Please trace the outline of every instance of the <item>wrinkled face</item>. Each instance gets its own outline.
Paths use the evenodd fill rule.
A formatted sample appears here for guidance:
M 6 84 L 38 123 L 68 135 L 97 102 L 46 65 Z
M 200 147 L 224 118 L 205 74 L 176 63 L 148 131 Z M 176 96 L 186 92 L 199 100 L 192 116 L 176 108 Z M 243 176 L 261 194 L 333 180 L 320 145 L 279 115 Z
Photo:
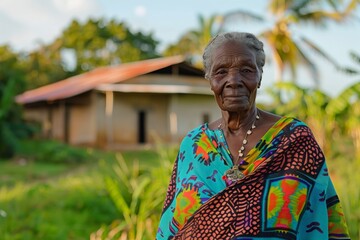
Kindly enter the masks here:
M 222 111 L 235 112 L 250 110 L 255 104 L 255 102 L 257 87 L 261 79 L 261 73 L 256 63 L 256 57 L 255 50 L 251 49 L 244 44 L 240 44 L 233 41 L 228 41 L 218 48 L 214 50 L 212 57 L 212 64 L 209 70 L 209 74 L 211 89 L 214 93 L 217 103 Z

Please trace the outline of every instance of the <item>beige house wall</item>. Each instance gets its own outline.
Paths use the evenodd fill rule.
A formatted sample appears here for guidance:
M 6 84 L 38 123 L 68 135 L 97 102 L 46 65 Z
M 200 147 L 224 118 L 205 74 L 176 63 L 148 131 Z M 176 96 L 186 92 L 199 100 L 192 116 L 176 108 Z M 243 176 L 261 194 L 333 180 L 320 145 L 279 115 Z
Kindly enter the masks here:
M 215 120 L 221 116 L 219 109 L 215 101 L 213 96 L 207 95 L 172 95 L 170 103 L 169 112 L 169 122 L 172 122 L 170 127 L 172 134 L 172 140 L 177 141 L 181 140 L 189 131 L 203 123 L 205 119 L 205 115 L 207 115 L 210 122 Z M 176 123 L 176 132 L 174 129 L 174 120 Z
M 185 136 L 187 132 L 203 123 L 206 114 L 211 122 L 220 117 L 220 113 L 212 95 L 176 94 L 132 93 L 127 93 L 113 92 L 113 108 L 109 115 L 106 111 L 106 93 L 93 91 L 90 98 L 80 103 L 78 99 L 73 99 L 79 104 L 72 104 L 68 103 L 68 137 L 69 143 L 76 145 L 94 145 L 100 147 L 107 147 L 123 145 L 134 145 L 138 144 L 139 129 L 139 111 L 145 111 L 145 127 L 146 143 L 156 143 L 158 140 L 166 143 L 173 142 L 177 143 Z M 40 122 L 43 127 L 43 136 L 58 140 L 65 141 L 65 104 L 60 102 L 55 104 L 34 108 L 27 108 L 25 112 L 26 119 Z
M 64 131 L 64 121 L 65 109 L 65 105 L 61 103 L 59 104 L 61 105 L 52 105 L 51 108 L 51 136 L 53 139 L 60 140 L 65 140 Z
M 106 115 L 105 111 L 106 107 L 106 97 L 105 93 L 98 95 L 97 106 L 97 120 L 98 142 L 102 141 L 109 145 L 114 144 L 138 144 L 139 126 L 139 111 L 145 111 L 145 117 L 146 143 L 155 143 L 156 138 L 169 139 L 167 115 L 167 111 L 169 99 L 169 95 L 159 94 L 133 93 L 121 93 L 115 92 L 113 95 L 113 109 L 111 115 Z
M 87 105 L 75 105 L 71 106 L 70 110 L 69 133 L 69 143 L 77 145 L 91 145 L 95 144 L 96 140 L 96 111 L 95 104 L 91 104 Z

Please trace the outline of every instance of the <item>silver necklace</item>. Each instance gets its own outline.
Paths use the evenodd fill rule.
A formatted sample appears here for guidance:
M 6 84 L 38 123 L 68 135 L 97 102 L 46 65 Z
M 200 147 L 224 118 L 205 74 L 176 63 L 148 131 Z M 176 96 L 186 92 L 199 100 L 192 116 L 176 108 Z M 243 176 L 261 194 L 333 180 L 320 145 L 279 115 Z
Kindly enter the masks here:
M 238 157 L 232 168 L 228 170 L 224 173 L 223 178 L 226 181 L 231 183 L 231 182 L 239 180 L 245 177 L 245 176 L 239 167 L 247 162 L 243 159 L 245 147 L 248 142 L 248 136 L 252 134 L 254 129 L 256 128 L 255 121 L 261 119 L 257 113 L 255 119 L 251 127 L 247 132 L 242 142 L 242 144 L 239 150 L 238 151 Z M 218 127 L 220 130 L 222 124 L 220 123 Z

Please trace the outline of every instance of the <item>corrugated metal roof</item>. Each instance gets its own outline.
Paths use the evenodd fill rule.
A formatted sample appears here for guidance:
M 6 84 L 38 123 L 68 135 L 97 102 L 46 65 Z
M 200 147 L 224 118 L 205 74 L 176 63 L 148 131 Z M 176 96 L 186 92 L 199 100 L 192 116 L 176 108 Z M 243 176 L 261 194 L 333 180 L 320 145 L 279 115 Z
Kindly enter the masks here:
M 173 56 L 175 57 L 158 58 L 123 64 L 115 66 L 103 67 L 95 69 L 86 73 L 80 74 L 58 82 L 24 92 L 23 94 L 16 96 L 16 102 L 23 104 L 31 103 L 41 101 L 50 101 L 68 98 L 85 92 L 95 88 L 100 85 L 103 84 L 117 83 L 128 79 L 164 68 L 176 64 L 183 62 L 184 58 L 180 56 Z

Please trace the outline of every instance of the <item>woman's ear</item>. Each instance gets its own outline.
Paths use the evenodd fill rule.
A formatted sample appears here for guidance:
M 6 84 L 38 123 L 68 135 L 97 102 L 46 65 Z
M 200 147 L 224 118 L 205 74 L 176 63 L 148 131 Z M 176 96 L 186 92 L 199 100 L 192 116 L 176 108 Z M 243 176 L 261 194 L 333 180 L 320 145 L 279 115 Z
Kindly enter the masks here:
M 261 86 L 262 77 L 260 77 L 260 79 L 258 83 L 257 88 L 260 88 Z

